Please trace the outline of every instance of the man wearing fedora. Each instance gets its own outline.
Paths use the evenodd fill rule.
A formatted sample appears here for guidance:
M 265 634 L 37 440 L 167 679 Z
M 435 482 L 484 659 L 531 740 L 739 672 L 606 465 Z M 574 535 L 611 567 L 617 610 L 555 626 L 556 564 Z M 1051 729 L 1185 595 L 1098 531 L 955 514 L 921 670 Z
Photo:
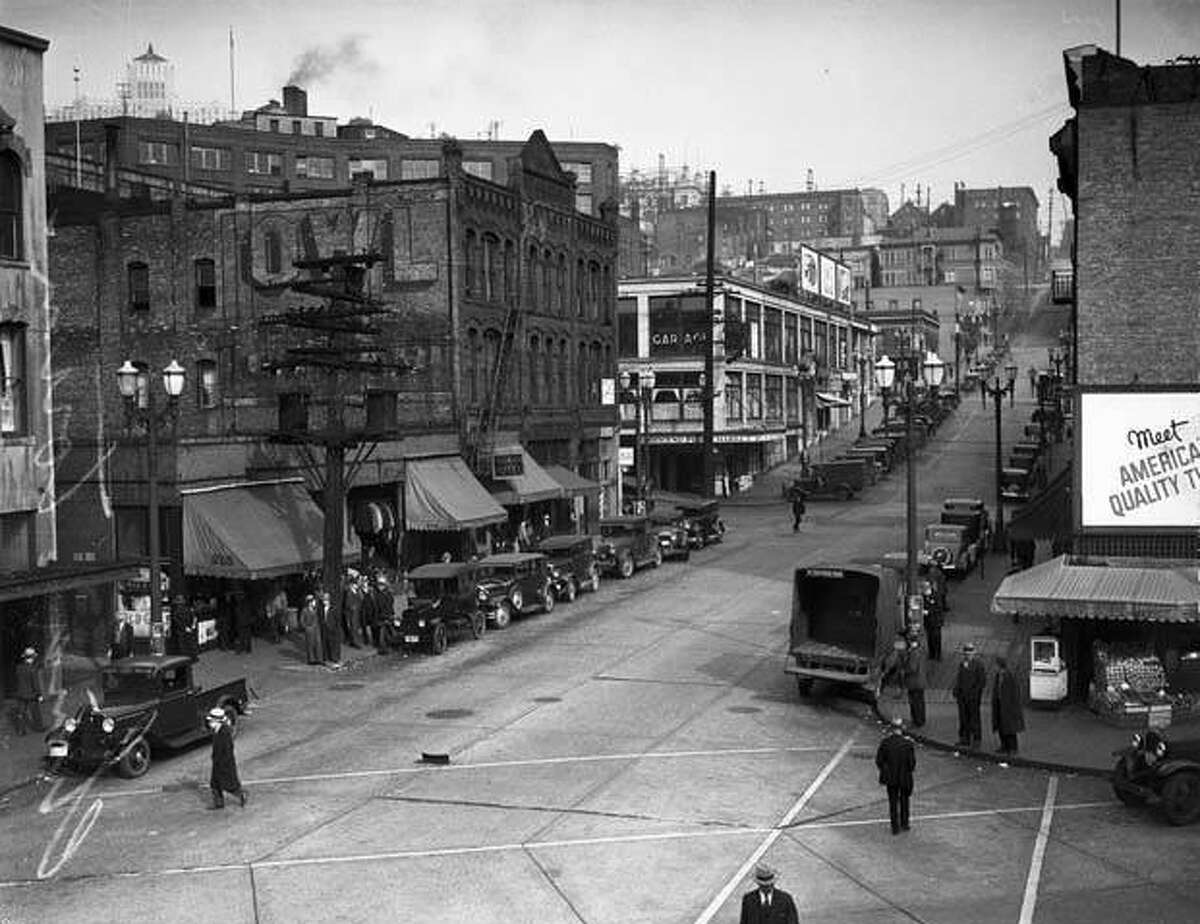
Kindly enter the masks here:
M 903 720 L 895 715 L 877 749 L 876 764 L 879 771 L 879 783 L 886 787 L 889 805 L 889 814 L 892 834 L 896 835 L 909 829 L 909 818 L 910 800 L 914 785 L 913 774 L 916 765 L 914 744 L 903 732 Z
M 238 798 L 242 807 L 246 806 L 247 796 L 240 782 L 235 757 L 231 722 L 224 708 L 218 706 L 211 709 L 206 717 L 206 722 L 213 736 L 212 743 L 212 766 L 210 778 L 210 786 L 213 799 L 211 809 L 224 809 L 224 793 L 228 792 Z
M 976 749 L 980 748 L 982 735 L 981 718 L 981 701 L 987 682 L 986 670 L 976 656 L 976 650 L 974 644 L 968 643 L 963 646 L 953 689 L 953 694 L 958 707 L 958 746 Z
M 35 730 L 41 728 L 40 713 L 40 704 L 43 698 L 40 678 L 36 665 L 37 651 L 32 647 L 25 647 L 15 672 L 17 705 L 14 715 L 14 722 L 18 735 L 25 735 L 31 728 Z
M 740 920 L 740 924 L 798 924 L 798 913 L 792 897 L 789 893 L 775 887 L 776 874 L 774 869 L 763 863 L 756 865 L 755 874 L 756 888 L 743 896 Z

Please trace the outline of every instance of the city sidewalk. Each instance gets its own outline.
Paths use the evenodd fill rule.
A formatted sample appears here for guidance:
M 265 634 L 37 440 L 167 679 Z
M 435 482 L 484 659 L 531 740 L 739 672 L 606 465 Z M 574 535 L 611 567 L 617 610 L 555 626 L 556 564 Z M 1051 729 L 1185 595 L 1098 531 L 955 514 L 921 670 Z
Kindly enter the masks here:
M 342 644 L 342 662 L 320 666 L 306 664 L 303 633 L 295 633 L 276 644 L 256 637 L 249 655 L 218 649 L 202 652 L 193 670 L 194 682 L 207 688 L 245 677 L 249 688 L 252 709 L 255 701 L 302 685 L 327 683 L 331 677 L 364 668 L 376 657 L 382 657 L 371 647 L 355 648 Z M 16 735 L 10 717 L 6 714 L 0 722 L 0 805 L 10 792 L 36 782 L 45 772 L 42 758 L 45 752 L 44 732 L 31 732 L 23 736 Z M 71 715 L 87 698 L 87 684 L 75 684 L 59 708 L 62 715 Z M 98 679 L 99 670 L 108 663 L 107 659 L 99 658 L 75 666 L 74 672 L 86 671 Z M 44 711 L 47 729 L 57 723 L 52 716 L 53 706 L 47 701 Z

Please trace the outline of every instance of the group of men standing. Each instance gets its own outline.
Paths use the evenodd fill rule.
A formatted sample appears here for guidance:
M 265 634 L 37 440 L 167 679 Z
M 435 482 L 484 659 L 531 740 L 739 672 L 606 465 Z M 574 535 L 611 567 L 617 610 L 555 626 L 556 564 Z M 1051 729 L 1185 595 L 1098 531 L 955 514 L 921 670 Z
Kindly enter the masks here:
M 958 707 L 958 746 L 979 750 L 982 744 L 981 704 L 987 685 L 987 672 L 972 643 L 963 646 L 952 692 Z M 1014 755 L 1018 749 L 1018 735 L 1024 728 L 1020 687 L 1005 657 L 997 657 L 992 684 L 991 712 L 993 729 L 998 735 L 1000 744 L 998 750 L 1003 755 Z
M 382 652 L 386 645 L 385 627 L 392 619 L 395 612 L 394 595 L 385 575 L 379 574 L 374 579 L 353 569 L 347 569 L 340 606 L 334 608 L 328 591 L 318 590 L 307 594 L 299 613 L 300 627 L 304 630 L 306 659 L 310 665 L 341 661 L 342 643 L 354 648 L 373 645 Z

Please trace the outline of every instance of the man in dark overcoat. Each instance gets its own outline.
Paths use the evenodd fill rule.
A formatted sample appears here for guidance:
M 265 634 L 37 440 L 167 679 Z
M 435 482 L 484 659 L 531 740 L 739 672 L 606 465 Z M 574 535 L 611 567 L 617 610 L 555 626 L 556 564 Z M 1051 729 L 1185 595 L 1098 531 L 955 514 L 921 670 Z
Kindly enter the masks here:
M 392 622 L 395 612 L 395 605 L 394 598 L 386 577 L 381 574 L 376 579 L 375 586 L 371 592 L 373 603 L 375 626 L 375 643 L 378 651 L 385 652 L 387 634 L 384 627 Z
M 228 793 L 238 798 L 242 807 L 246 805 L 247 797 L 239 778 L 235 756 L 231 722 L 228 715 L 222 707 L 215 707 L 207 714 L 206 721 L 213 736 L 212 743 L 212 766 L 210 778 L 210 786 L 213 798 L 211 809 L 224 809 L 224 793 Z
M 903 663 L 903 679 L 910 707 L 910 716 L 913 728 L 919 728 L 924 726 L 926 718 L 925 690 L 926 686 L 926 660 L 919 641 L 920 636 L 919 629 L 912 627 L 907 634 L 907 646 Z
M 345 631 L 345 638 L 348 645 L 355 648 L 361 647 L 363 634 L 362 617 L 362 609 L 363 597 L 359 573 L 353 569 L 348 569 L 344 581 L 342 611 L 343 627 Z
M 892 835 L 909 830 L 910 800 L 914 784 L 913 775 L 916 764 L 914 743 L 903 734 L 902 718 L 896 716 L 878 747 L 875 761 L 879 772 L 879 783 L 886 787 L 889 805 L 889 813 Z
M 1018 752 L 1018 733 L 1024 730 L 1021 690 L 1016 678 L 1004 657 L 997 657 L 992 696 L 992 724 L 1000 739 L 999 752 L 1009 756 Z
M 787 892 L 775 887 L 776 872 L 764 863 L 759 863 L 755 871 L 756 888 L 743 896 L 740 918 L 740 924 L 798 924 L 798 915 L 792 896 Z
M 977 657 L 975 646 L 970 643 L 963 645 L 961 658 L 956 674 L 953 692 L 958 708 L 958 745 L 975 749 L 980 748 L 982 735 L 981 714 L 981 701 L 987 682 L 986 670 Z
M 39 716 L 40 704 L 42 700 L 42 689 L 40 677 L 36 665 L 37 652 L 34 648 L 28 647 L 23 650 L 22 656 L 16 667 L 15 674 L 17 707 L 15 717 L 17 735 L 24 735 L 32 728 L 36 730 L 41 724 Z
M 325 656 L 328 661 L 336 663 L 341 662 L 342 628 L 341 624 L 340 605 L 335 607 L 330 593 L 323 589 L 319 593 L 322 609 L 322 634 Z

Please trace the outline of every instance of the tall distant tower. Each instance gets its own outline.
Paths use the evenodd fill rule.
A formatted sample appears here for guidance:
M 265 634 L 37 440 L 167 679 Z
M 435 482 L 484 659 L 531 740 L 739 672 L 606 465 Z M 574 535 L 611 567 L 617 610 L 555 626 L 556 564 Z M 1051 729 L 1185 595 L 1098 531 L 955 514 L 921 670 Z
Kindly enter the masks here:
M 142 117 L 154 117 L 171 114 L 174 102 L 174 67 L 167 59 L 155 53 L 152 44 L 148 44 L 147 51 L 130 61 L 126 68 L 125 92 L 123 96 L 126 102 L 128 115 Z

